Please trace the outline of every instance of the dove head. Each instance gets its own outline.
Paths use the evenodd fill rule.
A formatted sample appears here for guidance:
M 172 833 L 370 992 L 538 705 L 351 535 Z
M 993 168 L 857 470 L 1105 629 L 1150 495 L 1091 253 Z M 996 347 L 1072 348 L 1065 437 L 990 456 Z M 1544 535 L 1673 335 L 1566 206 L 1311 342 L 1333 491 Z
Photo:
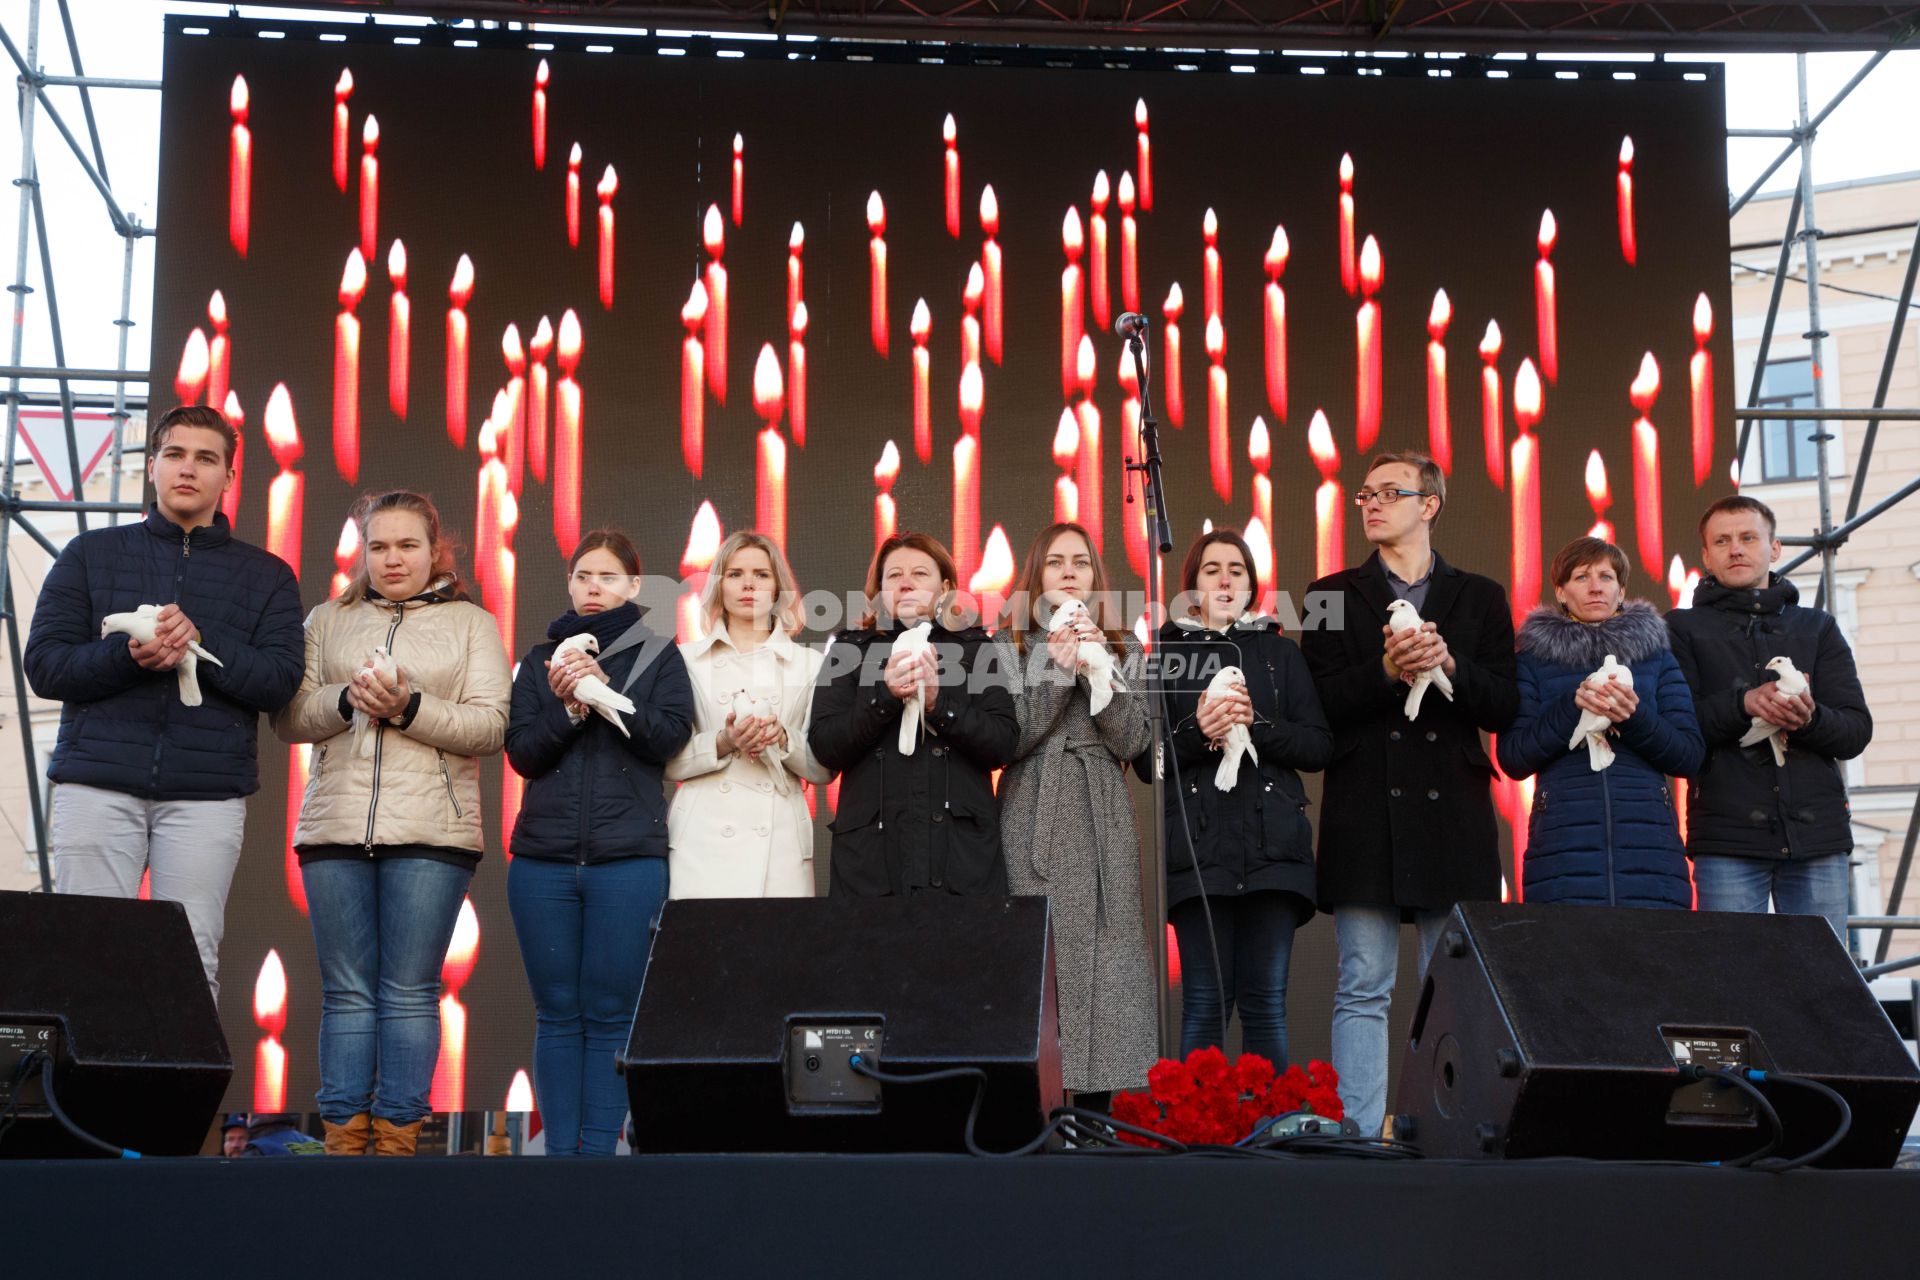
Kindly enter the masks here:
M 1086 606 L 1081 600 L 1074 598 L 1067 598 L 1055 612 L 1052 618 L 1050 630 L 1057 631 L 1072 625 L 1076 617 L 1086 613 Z
M 597 655 L 599 651 L 599 639 L 590 633 L 582 632 L 567 638 L 559 643 L 558 651 L 574 651 Z
M 1396 599 L 1388 604 L 1389 623 L 1394 630 L 1401 631 L 1417 628 L 1422 624 L 1417 609 L 1410 601 L 1403 599 Z
M 1210 689 L 1220 690 L 1232 685 L 1246 685 L 1244 672 L 1236 666 L 1227 666 L 1217 670 L 1210 683 Z
M 1783 678 L 1791 674 L 1799 674 L 1790 656 L 1782 655 L 1772 659 L 1766 664 L 1766 668 L 1775 672 Z

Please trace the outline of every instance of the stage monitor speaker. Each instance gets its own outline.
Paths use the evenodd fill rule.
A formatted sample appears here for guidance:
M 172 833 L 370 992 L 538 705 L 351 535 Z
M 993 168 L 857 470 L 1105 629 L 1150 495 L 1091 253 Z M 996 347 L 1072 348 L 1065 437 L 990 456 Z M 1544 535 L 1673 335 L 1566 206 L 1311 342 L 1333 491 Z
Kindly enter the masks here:
M 884 1073 L 913 1074 L 954 1067 L 978 1067 L 988 1077 L 975 1140 L 987 1149 L 1006 1150 L 1033 1139 L 1063 1097 L 1048 902 L 1043 898 L 966 898 L 942 894 L 878 899 L 677 900 L 665 904 L 627 1049 L 619 1061 L 629 1089 L 636 1152 L 849 1152 L 962 1150 L 964 1122 L 977 1087 L 970 1079 L 883 1085 L 850 1069 L 855 1052 Z
M 1474 903 L 1457 906 L 1437 945 L 1415 1015 L 1399 1095 L 1395 1130 L 1432 1156 L 1722 1160 L 1753 1151 L 1765 1141 L 1764 1123 L 1744 1093 L 1719 1081 L 1682 1082 L 1678 1067 L 1735 1065 L 1813 1079 L 1838 1091 L 1853 1109 L 1853 1124 L 1845 1142 L 1818 1163 L 1826 1167 L 1890 1167 L 1920 1105 L 1920 1072 L 1832 930 L 1819 917 Z M 1794 1156 L 1813 1150 L 1837 1129 L 1837 1109 L 1814 1090 L 1774 1081 L 1760 1085 L 1786 1131 L 1777 1155 Z
M 26 1080 L 15 1079 L 23 1057 L 37 1048 L 54 1054 L 54 1097 L 76 1126 L 105 1141 L 145 1155 L 193 1155 L 199 1153 L 232 1075 L 231 1058 L 184 910 L 178 903 L 0 891 L 0 1115 L 14 1103 L 14 1120 L 0 1140 L 0 1157 L 51 1157 L 100 1154 L 61 1127 L 41 1096 L 37 1070 Z

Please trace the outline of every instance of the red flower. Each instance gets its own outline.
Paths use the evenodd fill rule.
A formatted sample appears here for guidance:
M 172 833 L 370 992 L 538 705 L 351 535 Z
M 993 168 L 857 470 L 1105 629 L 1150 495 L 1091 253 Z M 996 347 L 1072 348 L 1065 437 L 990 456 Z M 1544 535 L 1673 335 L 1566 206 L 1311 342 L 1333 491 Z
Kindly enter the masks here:
M 1276 1075 L 1272 1062 L 1257 1054 L 1245 1053 L 1236 1060 L 1233 1067 L 1232 1078 L 1234 1087 L 1243 1094 L 1264 1095 Z
M 1150 1091 L 1154 1100 L 1166 1105 L 1176 1105 L 1192 1097 L 1197 1087 L 1194 1074 L 1188 1065 L 1171 1059 L 1162 1059 L 1150 1069 L 1148 1078 Z
M 1130 1092 L 1116 1094 L 1111 1103 L 1111 1114 L 1114 1119 L 1124 1123 L 1146 1128 L 1155 1128 L 1161 1121 L 1161 1109 L 1145 1094 Z
M 1192 1052 L 1187 1059 L 1187 1065 L 1192 1071 L 1195 1082 L 1201 1089 L 1211 1091 L 1229 1083 L 1230 1068 L 1223 1052 L 1218 1047 L 1208 1046 Z

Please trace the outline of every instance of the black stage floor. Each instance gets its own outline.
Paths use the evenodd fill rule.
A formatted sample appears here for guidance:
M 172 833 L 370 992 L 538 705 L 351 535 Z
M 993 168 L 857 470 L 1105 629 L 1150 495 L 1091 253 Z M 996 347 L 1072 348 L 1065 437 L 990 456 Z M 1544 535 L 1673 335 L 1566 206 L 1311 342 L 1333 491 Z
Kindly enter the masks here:
M 0 1275 L 452 1275 L 757 1277 L 1231 1275 L 1551 1277 L 1910 1277 L 1920 1274 L 1920 1172 L 1804 1172 L 1776 1175 L 1722 1169 L 1550 1162 L 1468 1164 L 1066 1154 L 997 1161 L 951 1156 L 682 1156 L 563 1161 L 539 1159 L 0 1161 Z

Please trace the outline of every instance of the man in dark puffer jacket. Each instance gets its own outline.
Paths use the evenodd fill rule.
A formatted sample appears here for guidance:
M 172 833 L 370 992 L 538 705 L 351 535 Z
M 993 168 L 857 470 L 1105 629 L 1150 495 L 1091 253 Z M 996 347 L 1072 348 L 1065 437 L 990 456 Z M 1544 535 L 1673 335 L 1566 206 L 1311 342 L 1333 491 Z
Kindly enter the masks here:
M 214 996 L 226 898 L 241 847 L 247 796 L 257 789 L 257 716 L 285 705 L 301 681 L 304 645 L 298 583 L 281 559 L 235 539 L 219 502 L 232 480 L 236 431 L 211 407 L 183 406 L 169 411 L 152 430 L 147 470 L 156 501 L 142 522 L 91 531 L 71 540 L 46 578 L 34 614 L 23 665 L 36 694 L 65 703 L 49 774 L 54 786 L 50 839 L 59 892 L 133 898 L 150 870 L 152 898 L 183 904 Z M 122 634 L 101 636 L 104 617 L 162 604 L 153 639 L 142 643 Z M 177 669 L 193 640 L 218 661 L 198 660 L 199 706 L 186 706 Z
M 1701 909 L 1765 912 L 1770 898 L 1779 912 L 1822 915 L 1844 940 L 1852 841 L 1848 798 L 1838 762 L 1861 754 L 1872 738 L 1872 722 L 1850 649 L 1831 614 L 1799 606 L 1795 585 L 1768 572 L 1781 553 L 1771 510 L 1752 498 L 1735 496 L 1712 503 L 1701 520 L 1702 562 L 1707 573 L 1688 608 L 1668 614 L 1674 653 L 1691 685 L 1709 756 L 1688 795 L 1689 849 Z M 1784 655 L 1811 681 L 1808 695 L 1780 695 L 1766 663 Z M 1777 764 L 1769 742 L 1739 745 L 1755 716 L 1787 732 L 1784 764 Z

